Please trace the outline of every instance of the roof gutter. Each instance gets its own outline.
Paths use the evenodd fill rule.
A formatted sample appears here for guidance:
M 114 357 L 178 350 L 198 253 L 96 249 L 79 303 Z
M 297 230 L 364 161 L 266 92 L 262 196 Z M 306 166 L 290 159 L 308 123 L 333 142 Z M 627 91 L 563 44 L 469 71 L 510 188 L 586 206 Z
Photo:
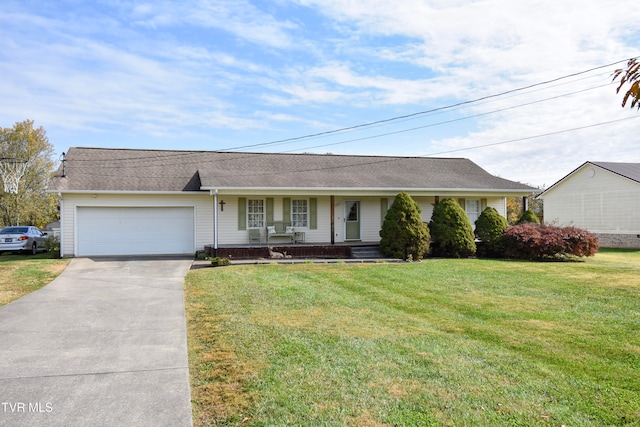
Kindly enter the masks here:
M 132 191 L 104 190 L 74 190 L 52 189 L 48 189 L 44 191 L 47 193 L 62 194 L 107 194 L 130 195 L 141 195 L 139 194 L 148 195 L 200 195 L 204 194 L 204 191 L 147 191 L 142 190 Z
M 340 192 L 347 192 L 352 193 L 356 192 L 365 193 L 374 193 L 378 194 L 383 193 L 396 194 L 400 192 L 417 193 L 425 193 L 434 195 L 452 193 L 456 194 L 463 193 L 485 193 L 505 195 L 526 195 L 537 192 L 535 188 L 527 189 L 490 189 L 468 188 L 398 188 L 378 187 L 374 188 L 368 187 L 214 187 L 203 187 L 200 189 L 211 191 L 215 190 L 221 193 L 246 192 L 256 191 L 263 192 L 279 192 L 283 193 L 296 192 L 308 192 L 332 194 Z
M 209 193 L 211 195 L 213 195 L 213 226 L 214 229 L 213 256 L 217 258 L 218 246 L 218 189 L 211 189 Z

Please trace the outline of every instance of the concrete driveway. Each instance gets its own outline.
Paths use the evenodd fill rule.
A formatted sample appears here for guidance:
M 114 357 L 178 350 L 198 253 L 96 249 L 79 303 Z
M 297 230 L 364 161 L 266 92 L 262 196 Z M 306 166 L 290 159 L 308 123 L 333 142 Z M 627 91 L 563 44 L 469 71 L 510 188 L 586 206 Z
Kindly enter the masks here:
M 171 258 L 163 259 L 82 259 L 73 259 L 63 273 L 48 286 L 0 308 L 0 426 L 192 426 L 183 288 L 183 279 L 191 264 L 191 260 Z

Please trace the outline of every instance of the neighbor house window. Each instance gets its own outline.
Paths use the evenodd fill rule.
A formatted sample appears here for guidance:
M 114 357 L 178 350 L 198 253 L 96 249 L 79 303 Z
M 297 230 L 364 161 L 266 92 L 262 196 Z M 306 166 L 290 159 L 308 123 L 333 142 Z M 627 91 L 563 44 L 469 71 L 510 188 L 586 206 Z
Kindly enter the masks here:
M 477 199 L 467 199 L 465 209 L 472 226 L 475 228 L 475 222 L 481 214 L 481 201 Z
M 256 199 L 248 199 L 247 202 L 247 224 L 249 228 L 263 228 L 265 225 L 265 213 L 264 200 Z
M 308 227 L 308 200 L 295 200 L 295 199 L 291 201 L 291 211 L 292 227 Z

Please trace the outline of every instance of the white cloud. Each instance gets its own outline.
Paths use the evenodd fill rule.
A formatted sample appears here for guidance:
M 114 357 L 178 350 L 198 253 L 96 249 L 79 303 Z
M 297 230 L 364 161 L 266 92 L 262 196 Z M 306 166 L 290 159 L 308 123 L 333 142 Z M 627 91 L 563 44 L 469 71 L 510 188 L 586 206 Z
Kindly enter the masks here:
M 432 109 L 505 91 L 640 54 L 640 11 L 633 0 L 602 0 L 517 2 L 505 0 L 397 0 L 301 0 L 266 2 L 243 0 L 138 1 L 122 0 L 100 4 L 62 1 L 61 6 L 36 7 L 28 3 L 9 0 L 0 16 L 0 76 L 0 96 L 11 101 L 0 104 L 0 118 L 5 124 L 31 117 L 48 128 L 63 129 L 71 142 L 100 135 L 102 140 L 126 137 L 119 144 L 133 146 L 141 142 L 162 145 L 161 138 L 184 138 L 197 149 L 213 149 L 212 140 L 225 147 L 265 142 Z M 608 82 L 611 68 L 574 79 L 576 83 L 543 88 L 457 109 L 448 114 L 420 117 L 326 140 L 335 152 L 393 154 L 425 154 L 510 140 L 607 121 L 638 113 L 622 110 L 612 87 L 445 124 L 439 122 L 474 115 Z M 469 157 L 493 173 L 539 185 L 567 172 L 586 160 L 640 159 L 640 149 L 628 144 L 629 135 L 637 134 L 637 123 L 631 121 L 486 148 L 457 152 L 450 155 Z M 355 142 L 343 141 L 405 130 L 413 126 L 423 129 Z M 319 143 L 314 140 L 295 144 L 302 152 Z
M 441 3 L 418 0 L 401 0 L 392 2 L 376 0 L 366 2 L 334 0 L 325 1 L 301 0 L 301 3 L 318 8 L 336 20 L 350 23 L 353 31 L 365 36 L 400 36 L 412 39 L 407 48 L 383 49 L 383 55 L 395 54 L 395 58 L 418 64 L 449 76 L 474 77 L 473 69 L 483 71 L 475 74 L 475 80 L 483 80 L 490 74 L 509 74 L 513 76 L 527 76 L 531 81 L 583 68 L 585 64 L 594 65 L 625 57 L 628 53 L 620 39 L 630 26 L 634 26 L 640 14 L 634 2 L 629 0 L 616 2 L 596 0 L 573 2 L 541 1 L 535 3 L 504 0 Z
M 173 2 L 161 1 L 152 3 L 136 4 L 129 6 L 130 12 L 135 20 L 135 24 L 149 28 L 197 26 L 222 30 L 248 42 L 278 48 L 285 48 L 293 46 L 293 41 L 289 32 L 298 26 L 290 20 L 279 20 L 270 14 L 261 10 L 249 1 L 241 0 L 197 0 L 195 1 Z
M 262 66 L 240 59 L 228 53 L 168 40 L 154 40 L 153 50 L 143 34 L 131 33 L 126 46 L 115 39 L 90 37 L 85 29 L 78 33 L 73 25 L 64 31 L 64 21 L 15 13 L 12 25 L 18 28 L 29 23 L 34 31 L 19 38 L 5 29 L 6 41 L 4 55 L 11 60 L 0 60 L 0 72 L 5 77 L 0 89 L 3 96 L 20 102 L 0 104 L 0 115 L 14 121 L 32 118 L 57 126 L 80 130 L 103 131 L 106 127 L 129 128 L 134 132 L 146 132 L 152 135 L 177 135 L 176 129 L 197 126 L 232 129 L 262 128 L 262 122 L 246 117 L 239 117 L 233 110 L 237 108 L 224 98 L 243 77 L 228 70 L 240 70 L 244 73 L 259 72 Z M 144 7 L 141 12 L 147 12 L 152 9 Z
M 493 173 L 538 186 L 549 186 L 585 161 L 640 161 L 640 151 L 630 143 L 629 135 L 636 133 L 640 120 L 637 112 L 619 109 L 614 104 L 615 98 L 610 86 L 598 89 L 488 116 L 482 120 L 480 129 L 463 136 L 432 141 L 432 152 L 445 152 L 462 148 L 483 147 L 466 151 L 449 152 L 444 155 L 469 157 Z M 587 104 L 590 108 L 576 109 L 578 104 Z
M 550 79 L 640 54 L 640 38 L 636 29 L 640 11 L 634 1 L 611 1 L 589 0 L 581 2 L 543 1 L 532 3 L 503 0 L 443 2 L 412 0 L 387 1 L 299 0 L 301 4 L 314 7 L 343 24 L 342 29 L 357 34 L 373 47 L 379 39 L 383 47 L 370 53 L 382 60 L 424 67 L 426 78 L 388 78 L 367 73 L 356 74 L 353 67 L 322 69 L 319 75 L 348 90 L 360 87 L 364 90 L 376 89 L 377 102 L 433 105 L 433 99 L 441 105 L 478 98 Z M 494 173 L 538 185 L 550 184 L 586 160 L 640 161 L 640 148 L 631 147 L 624 141 L 637 132 L 637 121 L 624 122 L 480 149 L 456 152 L 448 155 L 470 157 Z M 422 133 L 417 139 L 428 138 L 432 142 L 425 154 L 493 143 L 596 124 L 638 113 L 620 110 L 613 87 L 607 87 L 590 94 L 577 95 L 479 118 L 476 129 L 469 132 L 463 126 L 455 137 L 429 138 L 428 133 Z M 382 42 L 389 37 L 406 38 L 394 46 Z M 362 57 L 366 50 L 365 44 L 349 46 Z M 415 154 L 416 148 L 408 146 L 404 154 Z M 611 79 L 606 74 L 598 85 Z M 591 83 L 584 81 L 580 87 L 588 88 Z M 481 111 L 478 106 L 470 114 Z M 554 92 L 546 90 L 548 97 Z

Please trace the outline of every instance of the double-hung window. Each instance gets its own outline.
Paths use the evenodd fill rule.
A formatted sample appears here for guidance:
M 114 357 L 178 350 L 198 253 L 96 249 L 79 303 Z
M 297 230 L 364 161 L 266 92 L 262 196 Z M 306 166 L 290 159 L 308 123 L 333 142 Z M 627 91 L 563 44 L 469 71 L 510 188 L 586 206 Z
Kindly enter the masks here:
M 305 199 L 295 199 L 291 201 L 291 222 L 293 227 L 308 227 L 308 201 Z
M 263 228 L 265 225 L 265 209 L 264 200 L 260 199 L 248 199 L 247 202 L 247 222 L 248 228 Z
M 467 199 L 465 209 L 470 222 L 473 228 L 475 228 L 475 222 L 481 214 L 481 201 L 477 199 Z

